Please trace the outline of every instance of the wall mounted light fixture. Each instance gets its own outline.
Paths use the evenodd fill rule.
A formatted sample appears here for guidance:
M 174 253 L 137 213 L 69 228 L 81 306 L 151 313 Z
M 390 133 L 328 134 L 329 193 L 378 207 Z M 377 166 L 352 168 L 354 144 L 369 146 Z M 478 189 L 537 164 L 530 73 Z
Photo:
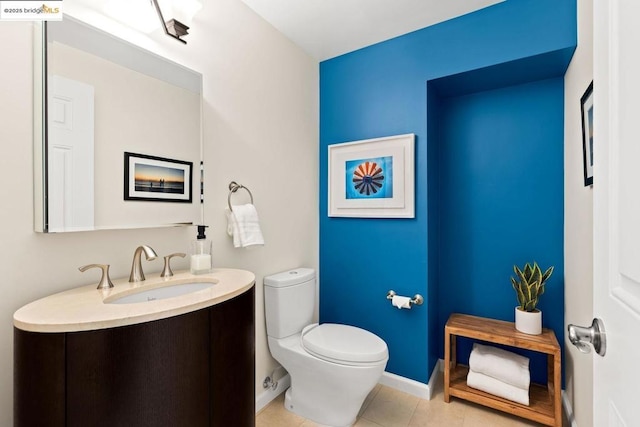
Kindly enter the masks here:
M 202 0 L 105 0 L 102 9 L 105 15 L 142 33 L 149 34 L 161 27 L 167 35 L 186 44 L 182 37 L 186 36 L 194 17 L 202 7 Z M 173 18 L 165 22 L 164 14 Z M 82 0 L 86 1 L 97 1 L 95 0 Z
M 170 19 L 169 21 L 165 21 L 161 10 L 157 0 L 151 0 L 155 8 L 165 33 L 166 34 L 185 44 L 187 42 L 180 37 L 188 35 L 188 26 L 175 19 Z

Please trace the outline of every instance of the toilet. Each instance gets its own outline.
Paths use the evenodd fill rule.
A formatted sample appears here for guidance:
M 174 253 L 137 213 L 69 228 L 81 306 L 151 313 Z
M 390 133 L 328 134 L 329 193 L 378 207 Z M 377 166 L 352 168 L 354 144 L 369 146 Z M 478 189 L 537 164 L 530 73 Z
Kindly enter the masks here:
M 388 359 L 388 349 L 386 343 L 376 335 L 363 329 L 347 325 L 326 323 L 322 324 L 312 323 L 316 291 L 316 275 L 313 269 L 299 268 L 264 277 L 264 284 L 266 323 L 269 349 L 272 355 L 288 372 L 291 378 L 291 387 L 286 391 L 284 404 L 287 409 L 303 417 L 322 425 L 334 427 L 345 427 L 353 424 L 365 399 L 381 378 Z

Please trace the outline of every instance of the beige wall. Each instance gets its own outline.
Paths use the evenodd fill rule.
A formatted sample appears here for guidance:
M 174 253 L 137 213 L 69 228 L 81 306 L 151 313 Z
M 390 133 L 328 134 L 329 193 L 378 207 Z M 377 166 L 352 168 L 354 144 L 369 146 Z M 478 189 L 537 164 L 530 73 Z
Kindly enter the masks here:
M 237 0 L 207 1 L 194 22 L 186 46 L 163 35 L 140 39 L 140 44 L 204 74 L 204 100 L 205 222 L 210 226 L 208 234 L 214 243 L 214 263 L 218 266 L 244 268 L 255 272 L 257 281 L 256 318 L 256 392 L 262 391 L 261 381 L 275 366 L 266 344 L 263 307 L 262 277 L 277 271 L 302 265 L 318 268 L 318 64 Z M 0 212 L 0 265 L 3 277 L 0 288 L 0 426 L 12 426 L 12 314 L 22 305 L 55 292 L 97 281 L 97 272 L 78 273 L 77 266 L 93 262 L 110 263 L 113 277 L 127 276 L 134 248 L 141 243 L 149 244 L 161 255 L 176 251 L 186 251 L 195 232 L 190 228 L 102 231 L 44 235 L 33 232 L 32 97 L 31 23 L 1 22 L 0 27 L 0 49 L 3 65 L 0 69 L 0 143 L 2 147 L 0 174 L 2 205 Z M 266 244 L 263 248 L 235 250 L 225 232 L 224 210 L 229 180 L 235 180 L 251 189 L 259 212 Z M 163 265 L 157 260 L 143 263 L 146 272 L 158 272 Z M 176 268 L 186 268 L 189 260 L 176 260 Z M 65 0 L 65 10 L 73 3 Z M 238 194 L 236 202 L 244 202 Z
M 578 0 L 578 46 L 565 77 L 565 241 L 565 322 L 586 326 L 590 325 L 593 317 L 593 232 L 593 195 L 591 187 L 584 187 L 583 173 L 580 98 L 593 78 L 593 0 Z M 576 425 L 587 427 L 593 425 L 592 411 L 593 363 L 593 354 L 584 355 L 570 343 L 565 334 L 566 390 L 574 412 Z

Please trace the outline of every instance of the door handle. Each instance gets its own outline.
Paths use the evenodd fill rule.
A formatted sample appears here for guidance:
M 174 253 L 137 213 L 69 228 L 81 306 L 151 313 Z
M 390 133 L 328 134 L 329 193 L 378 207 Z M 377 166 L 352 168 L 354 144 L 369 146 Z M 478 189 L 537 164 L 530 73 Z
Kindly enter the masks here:
M 578 348 L 583 353 L 590 353 L 591 349 L 590 343 L 592 345 L 598 355 L 604 356 L 606 352 L 606 335 L 603 321 L 598 318 L 594 318 L 591 327 L 583 327 L 570 324 L 568 326 L 568 334 L 570 342 Z

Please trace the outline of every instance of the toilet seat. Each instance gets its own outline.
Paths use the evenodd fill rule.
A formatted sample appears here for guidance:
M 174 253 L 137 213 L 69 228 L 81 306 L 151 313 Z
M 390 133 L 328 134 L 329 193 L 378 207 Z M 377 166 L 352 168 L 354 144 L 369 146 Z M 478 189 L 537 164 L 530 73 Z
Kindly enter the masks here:
M 315 324 L 309 325 L 302 330 L 300 341 L 305 351 L 319 358 L 330 362 L 348 365 L 368 365 L 386 362 L 388 358 L 388 351 L 386 343 L 376 335 L 363 329 L 347 325 L 326 323 L 328 324 Z

